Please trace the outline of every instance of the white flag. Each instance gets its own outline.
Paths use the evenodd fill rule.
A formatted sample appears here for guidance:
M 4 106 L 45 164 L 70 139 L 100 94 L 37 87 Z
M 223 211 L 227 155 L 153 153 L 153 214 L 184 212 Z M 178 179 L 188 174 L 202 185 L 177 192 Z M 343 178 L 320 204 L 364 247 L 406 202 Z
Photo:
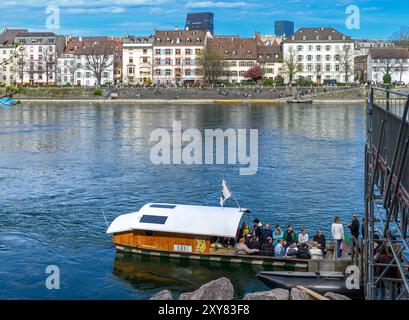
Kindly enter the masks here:
M 224 202 L 232 196 L 232 195 L 229 189 L 225 180 L 223 178 L 222 187 L 222 192 L 220 202 L 221 207 L 225 206 L 224 205 Z

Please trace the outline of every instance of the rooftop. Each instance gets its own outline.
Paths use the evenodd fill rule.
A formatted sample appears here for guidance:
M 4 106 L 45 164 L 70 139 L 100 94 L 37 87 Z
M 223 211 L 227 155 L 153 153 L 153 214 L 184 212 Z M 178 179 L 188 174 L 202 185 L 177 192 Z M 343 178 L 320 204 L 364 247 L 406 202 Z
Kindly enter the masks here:
M 120 216 L 114 220 L 107 231 L 108 234 L 120 233 L 134 230 L 153 231 L 184 234 L 234 238 L 236 234 L 243 212 L 236 208 L 228 208 L 184 205 L 158 204 L 147 204 L 137 212 Z
M 370 56 L 374 59 L 409 59 L 409 51 L 405 49 L 399 48 L 374 48 L 369 50 L 369 52 Z
M 354 42 L 350 36 L 347 36 L 333 28 L 326 28 L 322 27 L 320 28 L 304 28 L 300 29 L 292 36 L 285 39 L 284 42 L 299 42 L 301 41 L 320 42 L 326 41 L 331 42 L 342 42 L 347 41 Z

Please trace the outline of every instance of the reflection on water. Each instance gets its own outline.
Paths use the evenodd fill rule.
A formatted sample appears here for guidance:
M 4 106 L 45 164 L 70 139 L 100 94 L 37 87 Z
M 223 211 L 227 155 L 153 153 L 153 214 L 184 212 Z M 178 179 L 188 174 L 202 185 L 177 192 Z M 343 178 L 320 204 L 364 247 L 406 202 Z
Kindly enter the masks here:
M 174 293 L 176 297 L 181 293 L 195 290 L 203 284 L 221 277 L 229 277 L 234 284 L 236 298 L 242 298 L 246 293 L 263 289 L 264 286 L 256 279 L 255 274 L 264 269 L 256 266 L 248 266 L 237 264 L 228 264 L 214 263 L 202 261 L 192 261 L 153 257 L 140 256 L 129 254 L 117 253 L 115 258 L 113 275 L 131 284 L 137 290 L 143 291 L 147 293 L 152 293 L 147 298 L 157 292 L 157 288 L 167 289 Z M 225 274 L 228 267 L 229 273 Z
M 102 212 L 110 222 L 120 214 L 135 211 L 148 202 L 162 202 L 219 206 L 220 174 L 225 176 L 242 206 L 250 208 L 264 223 L 294 224 L 297 230 L 304 225 L 311 235 L 319 227 L 329 237 L 331 221 L 337 214 L 346 225 L 353 211 L 363 214 L 364 106 L 344 105 L 304 106 L 300 105 L 262 106 L 229 105 L 163 106 L 73 105 L 26 105 L 0 110 L 0 298 L 25 298 L 90 299 L 147 298 L 152 293 L 168 287 L 178 292 L 191 290 L 207 281 L 228 275 L 239 293 L 265 288 L 255 278 L 256 271 L 250 267 L 207 265 L 195 262 L 190 265 L 184 262 L 141 260 L 135 261 L 116 258 L 111 239 L 105 233 L 106 227 Z M 239 165 L 189 166 L 153 166 L 150 161 L 150 133 L 157 128 L 172 129 L 174 119 L 181 121 L 183 128 L 196 128 L 203 131 L 208 128 L 259 129 L 259 170 L 255 176 L 239 176 Z M 44 289 L 45 269 L 48 264 L 58 264 L 62 271 L 62 289 L 55 293 Z

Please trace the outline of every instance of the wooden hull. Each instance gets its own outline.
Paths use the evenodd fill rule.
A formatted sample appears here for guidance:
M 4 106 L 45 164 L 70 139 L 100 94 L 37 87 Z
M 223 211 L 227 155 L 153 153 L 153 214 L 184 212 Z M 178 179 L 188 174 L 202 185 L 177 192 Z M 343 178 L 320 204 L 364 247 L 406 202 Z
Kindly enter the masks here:
M 212 254 L 204 255 L 198 254 L 176 253 L 141 249 L 118 245 L 116 245 L 116 250 L 120 252 L 145 256 L 157 257 L 170 259 L 187 260 L 192 260 L 219 263 L 231 263 L 247 265 L 270 267 L 288 270 L 295 270 L 306 271 L 308 268 L 308 261 L 295 259 L 291 259 L 257 256 L 244 256 L 218 255 Z

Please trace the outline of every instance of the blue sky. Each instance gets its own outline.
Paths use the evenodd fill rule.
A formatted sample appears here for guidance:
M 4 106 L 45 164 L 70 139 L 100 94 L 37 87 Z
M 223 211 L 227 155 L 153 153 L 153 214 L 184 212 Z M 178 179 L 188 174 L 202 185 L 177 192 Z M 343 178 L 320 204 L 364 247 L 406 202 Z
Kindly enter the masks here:
M 210 1 L 192 0 L 56 0 L 2 0 L 3 14 L 0 19 L 0 27 L 24 27 L 38 31 L 44 31 L 47 17 L 45 8 L 49 5 L 55 5 L 60 8 L 61 16 L 61 30 L 51 30 L 59 34 L 86 35 L 105 35 L 122 36 L 126 33 L 137 35 L 145 35 L 153 33 L 155 28 L 161 29 L 177 27 L 184 27 L 186 13 L 191 12 L 211 11 L 215 13 L 215 28 L 216 34 L 239 34 L 244 37 L 250 36 L 256 31 L 266 34 L 274 34 L 274 20 L 281 19 L 290 20 L 296 22 L 296 29 L 303 27 L 332 26 L 343 32 L 356 38 L 388 38 L 402 26 L 409 25 L 409 0 L 380 0 L 376 1 L 362 0 L 322 0 L 318 1 L 308 0 L 214 0 Z M 345 10 L 350 5 L 355 5 L 359 7 L 361 16 L 361 28 L 357 30 L 348 30 L 344 24 L 347 17 Z

